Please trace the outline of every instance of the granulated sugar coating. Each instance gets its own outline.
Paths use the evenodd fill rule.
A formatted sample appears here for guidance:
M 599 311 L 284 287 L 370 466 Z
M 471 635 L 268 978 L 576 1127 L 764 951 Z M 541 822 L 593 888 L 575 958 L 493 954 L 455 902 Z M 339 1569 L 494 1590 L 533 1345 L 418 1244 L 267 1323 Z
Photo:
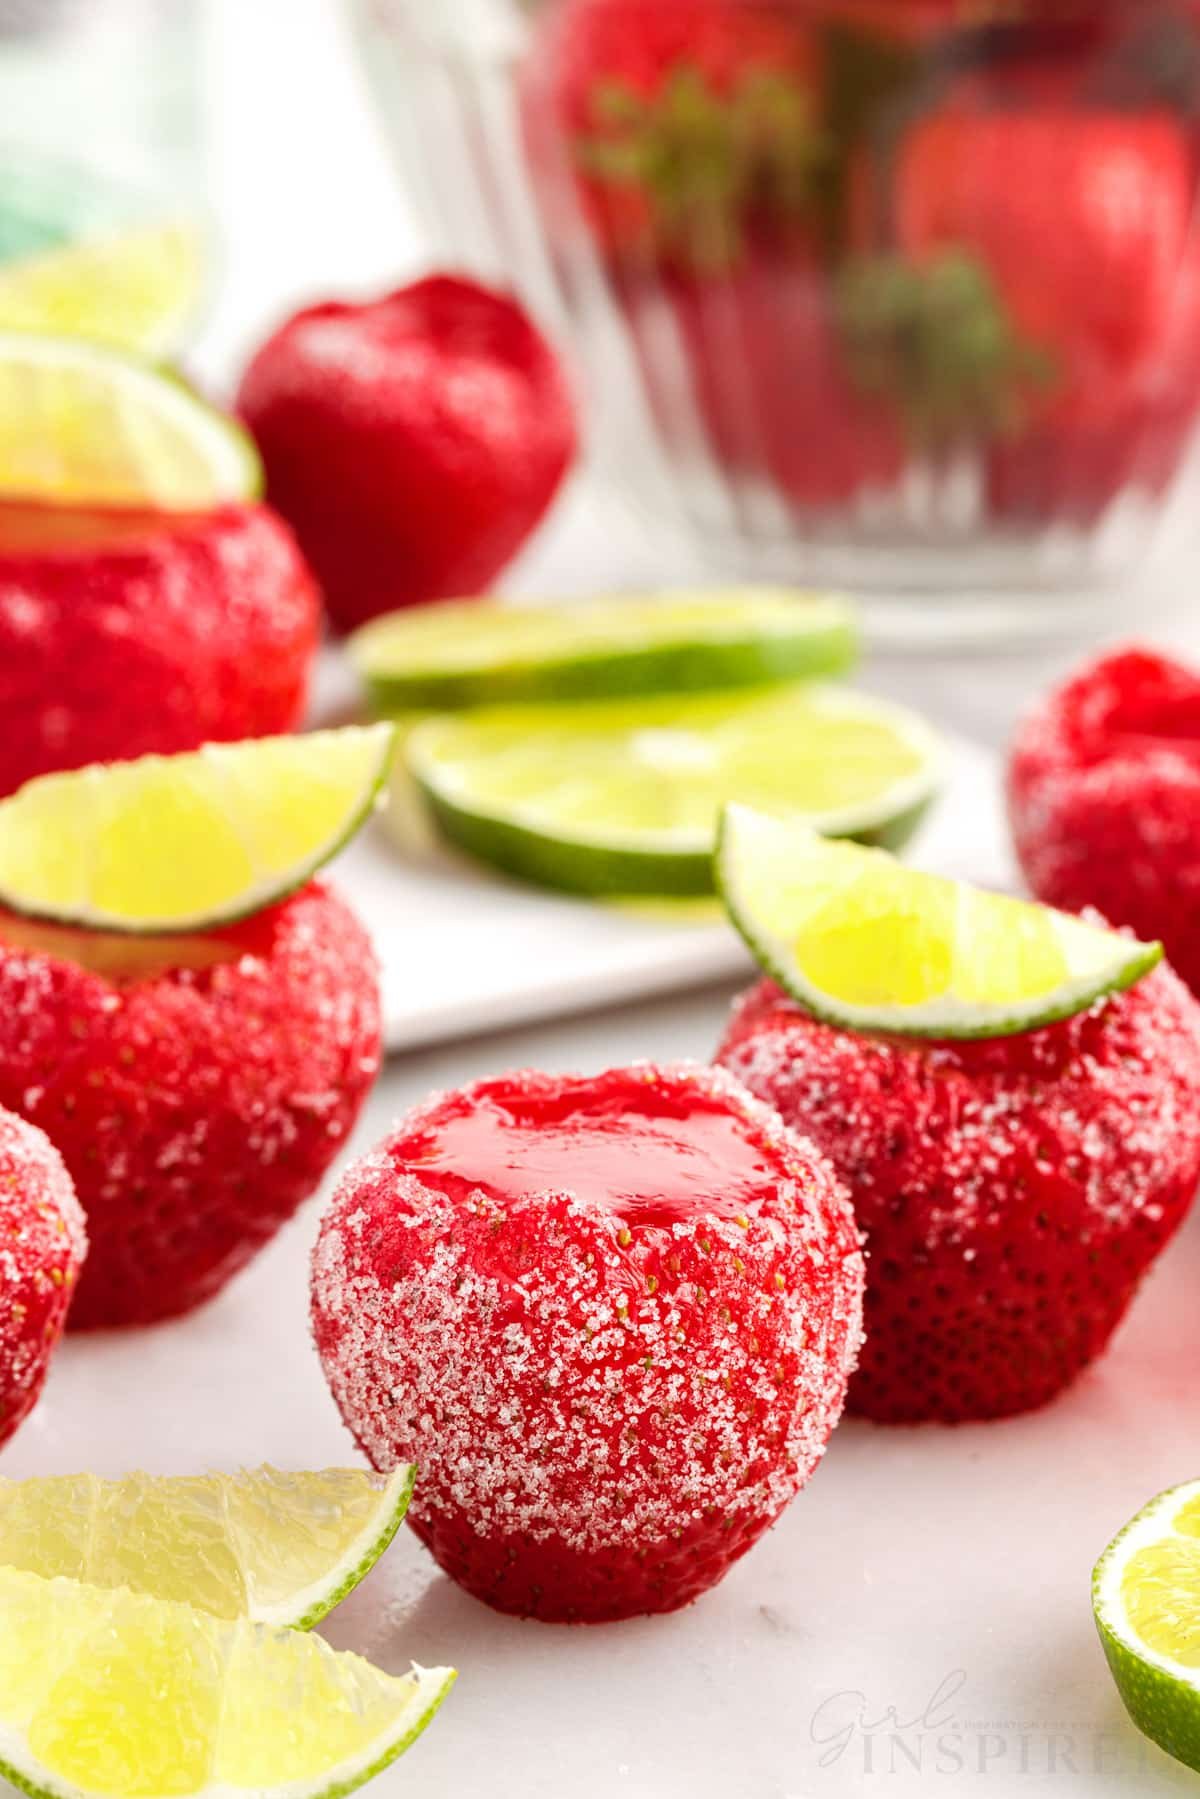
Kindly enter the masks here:
M 1033 891 L 1043 900 L 1072 911 L 1093 904 L 1115 923 L 1129 926 L 1142 938 L 1161 939 L 1176 970 L 1200 992 L 1200 674 L 1147 650 L 1129 648 L 1108 655 L 1089 665 L 1040 703 L 1019 729 L 1012 752 L 1008 786 L 1010 816 L 1019 858 Z
M 768 981 L 753 988 L 738 1005 L 720 1051 L 720 1061 L 823 1149 L 850 1189 L 868 1249 L 867 1339 L 850 1394 L 850 1408 L 882 1421 L 960 1421 L 1017 1413 L 1051 1400 L 1103 1349 L 1149 1265 L 1184 1218 L 1200 1182 L 1200 1008 L 1165 964 L 1135 987 L 1066 1022 L 1007 1039 L 939 1044 L 853 1034 L 814 1021 Z
M 319 603 L 315 585 L 286 526 L 263 506 L 228 506 L 203 516 L 71 513 L 67 524 L 53 508 L 9 508 L 0 525 L 0 795 L 12 791 L 37 774 L 102 761 L 192 750 L 205 742 L 290 731 L 303 710 L 319 635 Z
M 41 1131 L 0 1110 L 0 1444 L 5 1443 L 32 1408 L 44 1383 L 51 1355 L 59 1339 L 86 1250 L 84 1218 L 62 1159 Z
M 180 1313 L 216 1293 L 313 1191 L 350 1130 L 380 1064 L 380 1018 L 375 962 L 364 930 L 340 899 L 315 882 L 273 910 L 200 939 L 137 940 L 41 927 L 0 912 L 0 1102 L 43 1126 L 62 1152 L 88 1217 L 91 1252 L 71 1316 L 72 1327 L 141 1323 Z
M 812 1473 L 840 1413 L 860 1337 L 863 1265 L 850 1205 L 826 1162 L 722 1071 L 642 1065 L 589 1078 L 518 1073 L 431 1100 L 344 1177 L 324 1222 L 313 1263 L 313 1318 L 318 1349 L 344 1419 L 376 1468 L 414 1459 L 422 1471 L 409 1517 L 444 1569 L 470 1591 L 499 1609 L 556 1621 L 598 1621 L 673 1609 L 695 1599 L 753 1544 Z

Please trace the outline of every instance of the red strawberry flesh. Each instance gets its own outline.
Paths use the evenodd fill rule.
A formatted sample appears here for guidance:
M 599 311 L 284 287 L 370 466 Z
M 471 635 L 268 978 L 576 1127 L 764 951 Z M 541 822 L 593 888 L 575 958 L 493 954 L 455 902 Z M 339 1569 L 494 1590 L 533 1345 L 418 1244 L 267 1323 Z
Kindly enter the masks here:
M 823 1161 L 720 1071 L 637 1066 L 588 1079 L 525 1073 L 431 1100 L 344 1177 L 323 1224 L 312 1268 L 316 1344 L 344 1420 L 377 1468 L 416 1458 L 423 1472 L 412 1521 L 440 1564 L 468 1590 L 497 1608 L 550 1621 L 595 1621 L 673 1609 L 698 1597 L 754 1542 L 813 1471 L 839 1413 L 857 1346 L 862 1264 L 846 1196 Z

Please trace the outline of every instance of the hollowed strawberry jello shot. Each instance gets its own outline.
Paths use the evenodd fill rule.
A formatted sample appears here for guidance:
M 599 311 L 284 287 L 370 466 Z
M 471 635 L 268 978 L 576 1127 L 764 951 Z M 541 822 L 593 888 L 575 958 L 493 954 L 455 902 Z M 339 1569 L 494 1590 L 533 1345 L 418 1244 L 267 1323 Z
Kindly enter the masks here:
M 213 746 L 190 756 L 145 759 L 45 777 L 0 804 L 0 994 L 0 1103 L 43 1128 L 62 1154 L 88 1218 L 91 1252 L 70 1317 L 73 1328 L 141 1324 L 183 1313 L 218 1292 L 313 1192 L 350 1131 L 379 1067 L 381 1030 L 376 961 L 367 934 L 345 902 L 312 875 L 365 817 L 387 769 L 392 737 L 386 728 Z M 68 916 L 36 917 L 40 906 Z
M 1009 813 L 1020 863 L 1034 893 L 1047 902 L 1075 911 L 1092 904 L 1115 923 L 1163 941 L 1172 964 L 1194 990 L 1200 991 L 1200 672 L 1149 649 L 1129 645 L 1092 661 L 1040 701 L 1018 729 L 1011 755 L 1008 780 Z
M 197 515 L 0 504 L 0 795 L 40 774 L 101 761 L 190 750 L 204 743 L 287 731 L 299 724 L 319 639 L 320 604 L 316 586 L 288 528 L 263 505 L 231 504 Z
M 379 1470 L 413 1459 L 423 1472 L 409 1517 L 441 1566 L 470 1592 L 500 1610 L 552 1621 L 595 1622 L 675 1609 L 697 1598 L 755 1543 L 813 1472 L 838 1418 L 860 1339 L 863 1263 L 849 1201 L 825 1160 L 721 1071 L 639 1065 L 589 1078 L 517 1073 L 430 1100 L 344 1176 L 324 1220 L 312 1267 L 314 1336 L 335 1398 L 356 1441 Z
M 87 1248 L 84 1218 L 61 1157 L 40 1130 L 0 1109 L 0 1446 L 9 1439 L 37 1402 L 61 1334 Z

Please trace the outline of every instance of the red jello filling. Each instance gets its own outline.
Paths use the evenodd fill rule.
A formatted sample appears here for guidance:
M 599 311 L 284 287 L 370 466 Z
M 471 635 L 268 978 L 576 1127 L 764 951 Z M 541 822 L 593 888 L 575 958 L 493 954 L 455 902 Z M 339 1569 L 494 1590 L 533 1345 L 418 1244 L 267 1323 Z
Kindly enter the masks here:
M 604 1079 L 558 1082 L 537 1091 L 507 1081 L 448 1098 L 420 1130 L 391 1147 L 397 1164 L 411 1167 L 455 1200 L 477 1190 L 506 1203 L 543 1191 L 573 1195 L 587 1205 L 640 1225 L 667 1226 L 704 1214 L 733 1219 L 776 1190 L 781 1174 L 768 1148 L 745 1118 L 721 1107 L 710 1093 L 682 1096 L 678 1087 L 666 1092 L 651 1080 L 616 1083 Z

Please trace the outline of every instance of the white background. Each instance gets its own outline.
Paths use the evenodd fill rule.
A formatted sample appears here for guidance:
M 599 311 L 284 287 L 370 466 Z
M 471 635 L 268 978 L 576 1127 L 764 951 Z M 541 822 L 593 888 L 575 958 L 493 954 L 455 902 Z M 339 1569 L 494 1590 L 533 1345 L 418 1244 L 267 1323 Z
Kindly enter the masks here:
M 1109 1357 L 1060 1404 L 1031 1419 L 952 1432 L 841 1426 L 821 1472 L 774 1532 L 707 1601 L 675 1618 L 574 1632 L 495 1617 L 444 1580 L 407 1536 L 326 1629 L 332 1638 L 398 1668 L 411 1658 L 458 1663 L 461 1683 L 432 1732 L 375 1789 L 381 1799 L 411 1791 L 460 1799 L 842 1799 L 842 1795 L 1123 1795 L 1200 1789 L 1124 1724 L 1091 1629 L 1089 1565 L 1115 1529 L 1158 1488 L 1198 1474 L 1197 1371 L 1200 1367 L 1200 1219 L 1167 1256 Z M 225 226 L 227 261 L 202 362 L 207 377 L 227 382 L 243 350 L 285 309 L 308 294 L 365 288 L 415 271 L 420 254 L 326 0 L 215 0 L 211 57 L 221 82 L 212 198 Z M 305 1264 L 319 1209 L 314 1203 L 229 1292 L 191 1320 L 138 1335 L 71 1340 L 57 1359 L 44 1403 L 0 1461 L 4 1473 L 228 1466 L 268 1459 L 298 1467 L 351 1458 L 307 1337 Z M 525 1063 L 561 1068 L 710 1053 L 731 995 L 727 988 L 392 1060 L 355 1140 L 360 1150 L 425 1091 Z M 1065 654 L 1012 650 L 960 662 L 876 665 L 871 678 L 996 745 L 1016 709 Z M 588 494 L 579 490 L 517 577 L 531 584 L 609 582 L 628 574 L 618 547 L 600 567 Z

